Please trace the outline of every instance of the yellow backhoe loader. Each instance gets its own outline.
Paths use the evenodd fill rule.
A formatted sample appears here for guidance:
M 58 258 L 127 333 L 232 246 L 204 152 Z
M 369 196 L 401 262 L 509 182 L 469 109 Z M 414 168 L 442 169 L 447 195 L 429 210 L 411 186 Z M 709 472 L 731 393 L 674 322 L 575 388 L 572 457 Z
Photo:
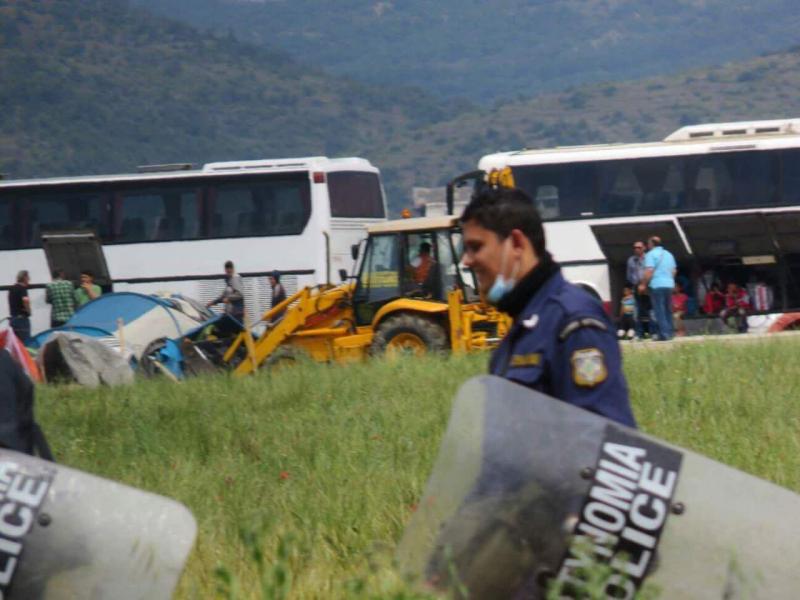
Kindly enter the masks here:
M 263 366 L 304 356 L 319 361 L 348 361 L 361 359 L 371 354 L 441 351 L 465 352 L 492 347 L 504 336 L 510 323 L 509 319 L 479 300 L 472 272 L 460 266 L 461 233 L 455 216 L 443 216 L 389 221 L 367 227 L 368 237 L 352 251 L 356 264 L 353 275 L 341 274 L 349 280 L 338 286 L 325 285 L 301 290 L 264 314 L 260 320 L 265 332 L 256 338 L 249 327 L 240 332 L 222 358 L 233 366 L 235 375 L 245 375 Z

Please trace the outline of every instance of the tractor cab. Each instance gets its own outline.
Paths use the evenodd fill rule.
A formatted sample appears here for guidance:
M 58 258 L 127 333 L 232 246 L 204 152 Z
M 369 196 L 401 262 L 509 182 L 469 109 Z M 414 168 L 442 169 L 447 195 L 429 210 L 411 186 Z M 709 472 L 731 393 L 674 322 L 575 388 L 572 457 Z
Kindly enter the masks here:
M 462 234 L 456 226 L 457 220 L 451 216 L 419 218 L 376 224 L 368 229 L 369 236 L 359 263 L 356 287 L 353 298 L 357 325 L 370 324 L 379 310 L 388 303 L 401 298 L 415 299 L 446 304 L 451 291 L 460 290 L 467 301 L 474 301 L 477 297 L 473 275 L 469 270 L 459 267 L 462 248 Z

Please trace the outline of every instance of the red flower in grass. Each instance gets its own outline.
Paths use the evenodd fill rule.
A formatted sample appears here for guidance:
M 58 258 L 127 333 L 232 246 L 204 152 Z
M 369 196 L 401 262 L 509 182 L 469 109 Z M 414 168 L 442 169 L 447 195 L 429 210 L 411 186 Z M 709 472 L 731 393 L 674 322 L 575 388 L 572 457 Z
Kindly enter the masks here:
M 289 472 L 287 471 L 281 471 L 279 475 L 280 480 L 288 480 L 290 476 Z

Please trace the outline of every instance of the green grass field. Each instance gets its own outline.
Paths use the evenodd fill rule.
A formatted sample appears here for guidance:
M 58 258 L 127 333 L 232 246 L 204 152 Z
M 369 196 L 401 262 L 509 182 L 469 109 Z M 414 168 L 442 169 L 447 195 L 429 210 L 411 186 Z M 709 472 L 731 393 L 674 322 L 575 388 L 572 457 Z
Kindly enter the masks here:
M 452 397 L 462 380 L 485 371 L 486 354 L 466 357 L 439 357 L 343 366 L 309 364 L 243 379 L 220 376 L 174 384 L 167 381 L 144 381 L 127 388 L 89 390 L 76 387 L 39 387 L 36 411 L 59 462 L 180 500 L 192 510 L 199 524 L 198 538 L 178 591 L 178 597 L 307 598 L 410 598 L 412 594 L 390 568 L 394 547 L 421 494 L 448 417 Z M 636 414 L 642 430 L 800 492 L 800 370 L 794 365 L 800 352 L 800 340 L 775 340 L 737 345 L 691 344 L 661 352 L 645 351 L 627 353 L 625 366 Z

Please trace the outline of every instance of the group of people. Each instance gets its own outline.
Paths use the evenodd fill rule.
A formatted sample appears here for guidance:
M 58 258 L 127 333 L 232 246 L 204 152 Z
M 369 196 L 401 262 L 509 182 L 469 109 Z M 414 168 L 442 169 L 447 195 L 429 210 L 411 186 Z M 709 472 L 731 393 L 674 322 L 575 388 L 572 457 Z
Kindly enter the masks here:
M 75 287 L 72 282 L 66 278 L 64 270 L 58 268 L 53 274 L 53 279 L 46 287 L 46 302 L 51 305 L 51 315 L 50 324 L 53 328 L 62 326 L 71 318 L 77 308 L 100 296 L 102 292 L 100 286 L 94 283 L 94 274 L 88 270 L 81 271 L 79 287 Z M 30 276 L 28 270 L 20 270 L 17 275 L 15 284 L 10 288 L 8 295 L 10 326 L 18 338 L 24 343 L 31 337 L 31 325 L 30 320 L 32 312 L 28 290 L 30 283 Z
M 627 338 L 643 338 L 648 333 L 653 339 L 670 340 L 675 336 L 675 322 L 676 306 L 685 308 L 686 298 L 676 286 L 677 265 L 673 254 L 662 245 L 661 239 L 657 236 L 651 236 L 646 244 L 637 240 L 633 246 L 634 254 L 627 260 L 626 278 L 627 282 L 621 301 L 617 336 Z
M 709 316 L 716 316 L 740 332 L 747 332 L 747 317 L 752 311 L 748 292 L 735 282 L 727 282 L 724 293 L 722 284 L 713 278 L 709 288 L 703 290 L 702 305 L 687 294 L 688 281 L 679 282 L 675 258 L 662 244 L 659 236 L 652 236 L 646 244 L 639 240 L 633 244 L 634 254 L 627 260 L 626 281 L 619 308 L 617 336 L 621 339 L 641 339 L 648 336 L 656 340 L 670 340 L 675 335 L 685 335 L 684 319 L 687 315 L 700 311 Z
M 737 330 L 742 333 L 748 331 L 747 316 L 752 310 L 750 299 L 747 291 L 734 282 L 727 283 L 723 294 L 720 282 L 713 282 L 710 289 L 706 292 L 702 309 L 707 315 L 718 315 L 725 322 L 733 321 Z
M 219 304 L 223 304 L 225 312 L 242 323 L 245 321 L 245 298 L 243 281 L 241 276 L 237 273 L 233 262 L 229 260 L 224 263 L 224 287 L 221 294 L 207 303 L 207 308 Z M 271 307 L 273 308 L 282 302 L 287 298 L 285 288 L 280 282 L 280 271 L 274 270 L 268 276 L 271 292 Z
M 77 287 L 66 277 L 64 269 L 57 269 L 53 274 L 53 280 L 46 285 L 46 302 L 51 305 L 50 328 L 62 327 L 73 315 L 79 307 L 102 295 L 102 288 L 94 282 L 94 274 L 87 269 L 80 272 L 80 282 Z M 30 273 L 26 270 L 20 270 L 17 275 L 15 284 L 10 287 L 8 294 L 10 325 L 16 336 L 24 343 L 30 338 L 32 310 L 28 291 L 30 286 Z M 225 266 L 225 286 L 221 295 L 208 303 L 209 307 L 215 304 L 224 304 L 227 313 L 244 323 L 245 312 L 244 289 L 242 279 L 236 272 L 232 261 L 226 261 Z M 272 292 L 272 307 L 286 299 L 286 292 L 280 281 L 280 272 L 274 271 L 268 276 Z

